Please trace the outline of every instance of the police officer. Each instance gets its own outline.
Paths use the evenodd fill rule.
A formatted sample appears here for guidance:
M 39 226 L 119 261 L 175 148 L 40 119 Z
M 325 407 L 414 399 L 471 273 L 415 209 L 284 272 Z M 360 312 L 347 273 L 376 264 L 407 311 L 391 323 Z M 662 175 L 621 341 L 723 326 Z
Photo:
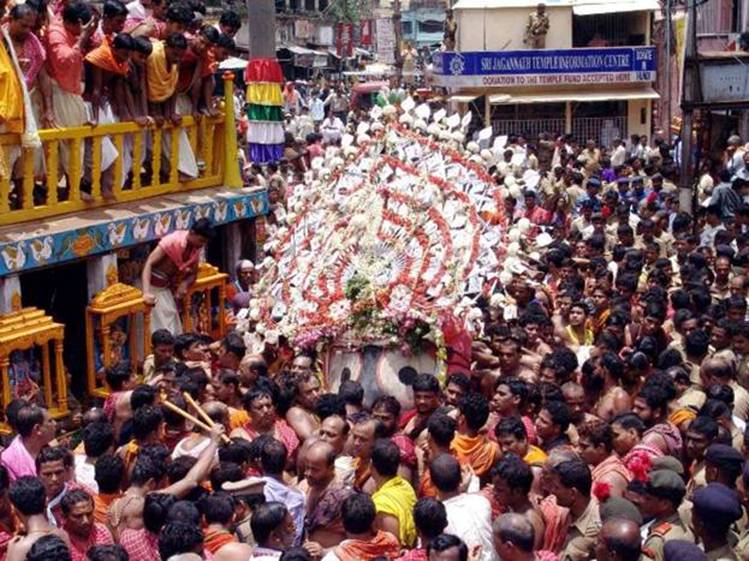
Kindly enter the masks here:
M 686 488 L 683 480 L 676 472 L 669 469 L 658 469 L 650 473 L 650 479 L 646 486 L 639 505 L 644 518 L 652 518 L 653 520 L 648 529 L 648 533 L 642 548 L 646 555 L 655 561 L 664 561 L 664 547 L 666 542 L 672 540 L 683 540 L 691 542 L 695 541 L 692 533 L 682 521 L 678 513 L 678 509 L 686 493 Z
M 707 558 L 704 552 L 699 546 L 693 543 L 681 540 L 674 540 L 667 542 L 664 548 L 664 557 L 665 561 L 707 561 Z
M 705 477 L 707 483 L 715 482 L 723 484 L 732 489 L 735 489 L 737 479 L 742 472 L 744 462 L 744 458 L 740 452 L 731 446 L 719 443 L 710 445 L 707 449 L 704 456 L 705 464 Z
M 695 492 L 693 498 L 693 526 L 706 554 L 709 561 L 738 561 L 738 558 L 728 542 L 731 525 L 741 517 L 742 511 L 738 496 L 735 491 L 720 483 L 713 482 Z

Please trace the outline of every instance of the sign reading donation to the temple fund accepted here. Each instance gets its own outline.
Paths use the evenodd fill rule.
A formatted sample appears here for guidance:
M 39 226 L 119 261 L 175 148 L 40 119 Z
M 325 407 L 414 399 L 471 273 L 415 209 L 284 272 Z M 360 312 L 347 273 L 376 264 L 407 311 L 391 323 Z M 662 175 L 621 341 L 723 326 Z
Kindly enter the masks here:
M 433 55 L 433 71 L 436 84 L 445 87 L 539 86 L 650 82 L 655 81 L 656 65 L 655 47 L 638 47 L 584 48 L 556 50 L 529 50 L 486 52 L 438 52 Z

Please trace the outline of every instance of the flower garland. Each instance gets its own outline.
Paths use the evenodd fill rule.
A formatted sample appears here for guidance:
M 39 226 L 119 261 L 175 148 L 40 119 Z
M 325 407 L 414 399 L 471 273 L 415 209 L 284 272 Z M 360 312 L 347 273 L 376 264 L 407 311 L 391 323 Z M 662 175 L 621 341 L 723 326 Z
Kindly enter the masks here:
M 444 362 L 447 356 L 439 318 L 455 309 L 466 279 L 475 272 L 482 253 L 482 234 L 493 229 L 504 239 L 504 207 L 499 203 L 492 212 L 479 211 L 473 190 L 497 201 L 499 191 L 487 171 L 458 152 L 396 123 L 388 123 L 387 128 L 376 132 L 317 186 L 305 186 L 303 198 L 295 204 L 293 216 L 272 241 L 273 252 L 259 287 L 273 296 L 253 301 L 258 309 L 252 315 L 264 329 L 278 331 L 290 337 L 294 345 L 303 348 L 318 347 L 343 335 L 363 341 L 386 338 L 401 342 L 414 349 L 426 341 L 435 347 L 438 358 Z M 426 161 L 435 156 L 446 164 L 463 168 L 456 181 L 431 173 Z M 421 157 L 407 163 L 395 155 L 399 144 L 416 143 L 422 148 Z M 461 234 L 461 244 L 455 243 L 454 232 Z M 458 214 L 445 215 L 448 206 Z M 453 222 L 459 213 L 463 222 Z M 348 290 L 357 285 L 361 290 Z

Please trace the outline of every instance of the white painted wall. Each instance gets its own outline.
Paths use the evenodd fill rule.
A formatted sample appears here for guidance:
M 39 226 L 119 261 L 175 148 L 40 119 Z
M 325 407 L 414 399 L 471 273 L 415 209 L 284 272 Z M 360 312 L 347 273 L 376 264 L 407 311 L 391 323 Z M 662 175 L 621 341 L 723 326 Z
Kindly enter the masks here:
M 475 9 L 455 10 L 458 27 L 458 51 L 479 51 L 520 50 L 528 48 L 523 42 L 529 16 L 536 8 L 520 7 L 513 8 Z M 550 20 L 550 27 L 546 39 L 546 49 L 566 49 L 572 47 L 572 6 L 562 6 L 560 7 L 546 7 Z

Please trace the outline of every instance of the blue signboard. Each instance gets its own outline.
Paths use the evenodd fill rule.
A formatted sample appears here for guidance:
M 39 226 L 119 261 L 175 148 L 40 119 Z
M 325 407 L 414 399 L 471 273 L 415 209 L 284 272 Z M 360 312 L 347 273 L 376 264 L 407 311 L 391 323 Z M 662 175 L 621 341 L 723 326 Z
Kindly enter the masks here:
M 438 84 L 450 87 L 517 86 L 541 86 L 601 83 L 649 82 L 655 79 L 656 63 L 655 46 L 637 47 L 584 48 L 568 49 L 503 51 L 495 52 L 437 52 L 433 57 L 435 79 Z

